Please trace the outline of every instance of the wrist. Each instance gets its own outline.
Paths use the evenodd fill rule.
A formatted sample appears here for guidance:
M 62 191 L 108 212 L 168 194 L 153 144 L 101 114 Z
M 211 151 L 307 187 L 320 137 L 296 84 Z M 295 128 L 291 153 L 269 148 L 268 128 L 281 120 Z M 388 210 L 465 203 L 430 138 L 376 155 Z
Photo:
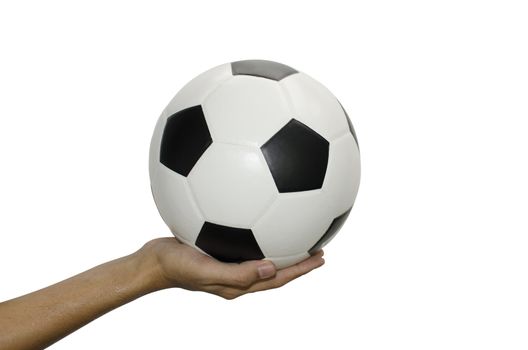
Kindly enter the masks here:
M 151 240 L 144 245 L 144 246 L 134 253 L 132 255 L 135 261 L 139 282 L 142 286 L 142 288 L 146 294 L 156 291 L 169 288 L 172 286 L 165 277 L 163 269 L 159 259 L 160 249 L 159 245 L 157 244 L 157 240 Z

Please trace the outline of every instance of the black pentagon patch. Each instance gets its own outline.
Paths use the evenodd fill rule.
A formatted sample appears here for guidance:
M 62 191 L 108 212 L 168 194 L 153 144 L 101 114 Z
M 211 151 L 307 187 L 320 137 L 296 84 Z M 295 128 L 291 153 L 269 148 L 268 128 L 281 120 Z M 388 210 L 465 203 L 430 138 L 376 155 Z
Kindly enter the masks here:
M 259 260 L 265 258 L 251 230 L 220 225 L 205 221 L 195 243 L 198 247 L 208 254 L 221 261 L 226 262 L 241 262 L 249 260 Z
M 349 215 L 352 208 L 350 208 L 344 213 L 334 219 L 327 230 L 323 235 L 316 243 L 307 253 L 312 254 L 319 250 L 329 241 L 334 237 L 341 228 Z
M 210 145 L 212 141 L 203 112 L 202 107 L 198 105 L 179 111 L 168 118 L 162 135 L 160 151 L 160 162 L 172 170 L 184 176 L 187 176 L 197 161 Z
M 341 106 L 341 102 L 340 104 L 342 109 L 344 113 L 347 120 L 348 125 L 351 133 L 352 134 L 358 148 L 359 150 L 359 145 L 358 143 L 356 134 L 354 128 L 350 119 L 346 111 L 342 105 Z
M 244 60 L 231 63 L 232 75 L 248 75 L 260 77 L 278 81 L 288 76 L 293 74 L 298 73 L 298 71 L 286 65 L 279 63 L 271 61 L 263 60 Z
M 266 160 L 279 192 L 283 193 L 287 192 L 306 191 L 321 188 L 325 177 L 327 167 L 329 151 L 329 143 L 326 139 L 304 124 L 293 118 L 261 147 L 262 152 Z

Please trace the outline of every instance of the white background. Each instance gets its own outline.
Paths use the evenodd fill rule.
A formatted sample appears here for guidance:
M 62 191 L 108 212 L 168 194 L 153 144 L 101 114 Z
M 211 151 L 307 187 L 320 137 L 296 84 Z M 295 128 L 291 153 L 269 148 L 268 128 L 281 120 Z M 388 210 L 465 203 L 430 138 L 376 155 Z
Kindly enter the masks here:
M 0 301 L 41 288 L 106 261 L 133 252 L 151 238 L 171 235 L 159 216 L 151 196 L 148 175 L 148 147 L 156 119 L 171 97 L 190 79 L 215 65 L 239 59 L 261 58 L 283 62 L 305 72 L 322 82 L 338 97 L 349 112 L 359 138 L 362 160 L 362 182 L 355 206 L 343 230 L 326 249 L 326 266 L 282 288 L 229 301 L 201 293 L 171 290 L 151 294 L 101 318 L 54 345 L 53 349 L 197 349 L 526 349 L 528 345 L 528 202 L 528 44 L 528 11 L 522 1 L 397 1 L 325 2 L 296 1 L 88 2 L 1 2 L 0 15 Z

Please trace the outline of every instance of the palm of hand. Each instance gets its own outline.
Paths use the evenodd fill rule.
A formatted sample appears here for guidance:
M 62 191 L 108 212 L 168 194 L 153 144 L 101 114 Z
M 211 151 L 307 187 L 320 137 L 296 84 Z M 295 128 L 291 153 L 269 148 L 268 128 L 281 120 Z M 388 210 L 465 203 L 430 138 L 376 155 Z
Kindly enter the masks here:
M 201 253 L 195 249 L 184 244 L 173 238 L 159 238 L 148 243 L 145 248 L 154 254 L 160 266 L 160 277 L 168 287 L 178 287 L 190 290 L 196 290 L 211 293 L 227 299 L 233 299 L 247 293 L 266 290 L 280 287 L 297 278 L 324 264 L 323 254 L 322 250 L 305 260 L 295 265 L 277 271 L 272 262 L 263 260 L 257 261 L 247 261 L 239 264 L 233 263 L 224 263 Z

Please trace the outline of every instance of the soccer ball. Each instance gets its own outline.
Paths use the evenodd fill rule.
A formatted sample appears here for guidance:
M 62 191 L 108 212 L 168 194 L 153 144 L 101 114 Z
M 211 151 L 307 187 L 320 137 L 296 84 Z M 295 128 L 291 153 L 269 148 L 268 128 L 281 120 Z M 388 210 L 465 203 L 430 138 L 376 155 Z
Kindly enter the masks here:
M 181 241 L 221 261 L 236 262 L 258 259 L 270 259 L 279 269 L 292 265 L 306 258 L 329 242 L 340 229 L 348 216 L 355 200 L 360 180 L 360 157 L 356 134 L 348 116 L 338 100 L 322 85 L 307 75 L 280 63 L 261 60 L 245 60 L 217 66 L 196 77 L 180 90 L 163 111 L 156 125 L 151 142 L 149 169 L 152 193 L 160 214 L 174 235 Z

